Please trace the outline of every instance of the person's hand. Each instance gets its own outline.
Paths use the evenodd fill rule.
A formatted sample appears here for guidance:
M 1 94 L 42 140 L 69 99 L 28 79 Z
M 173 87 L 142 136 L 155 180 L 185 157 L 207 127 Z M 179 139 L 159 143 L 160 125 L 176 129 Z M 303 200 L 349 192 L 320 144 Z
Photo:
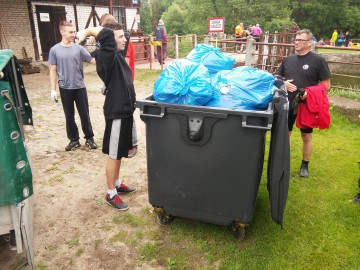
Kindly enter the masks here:
M 51 99 L 56 102 L 58 102 L 58 99 L 56 90 L 51 90 Z
M 88 36 L 87 34 L 87 30 L 85 29 L 86 30 L 82 30 L 76 33 L 76 37 L 78 40 L 78 44 L 81 45 L 85 45 L 87 36 Z
M 286 90 L 290 92 L 293 92 L 297 90 L 297 86 L 293 84 L 292 85 L 293 79 L 289 79 L 291 80 L 287 80 L 283 83 L 285 83 Z
M 305 92 L 300 98 L 301 100 L 305 100 L 307 96 L 307 92 L 305 90 Z

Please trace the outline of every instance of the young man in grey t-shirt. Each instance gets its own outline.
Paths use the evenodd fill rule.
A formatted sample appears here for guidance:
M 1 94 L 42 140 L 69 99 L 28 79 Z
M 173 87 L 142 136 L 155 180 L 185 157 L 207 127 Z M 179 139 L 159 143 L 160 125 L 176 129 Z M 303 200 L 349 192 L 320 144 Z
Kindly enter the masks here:
M 55 45 L 50 49 L 48 61 L 50 65 L 51 98 L 57 102 L 56 83 L 58 82 L 62 103 L 65 115 L 66 123 L 67 136 L 70 142 L 65 148 L 66 152 L 75 149 L 81 146 L 79 140 L 79 133 L 74 116 L 75 111 L 74 102 L 75 102 L 81 121 L 82 129 L 85 136 L 87 146 L 91 149 L 96 149 L 97 145 L 93 139 L 94 135 L 90 119 L 87 93 L 84 81 L 83 66 L 84 61 L 95 64 L 95 59 L 88 53 L 84 47 L 74 43 L 76 32 L 73 24 L 65 21 L 61 21 L 59 27 L 62 38 L 61 42 Z

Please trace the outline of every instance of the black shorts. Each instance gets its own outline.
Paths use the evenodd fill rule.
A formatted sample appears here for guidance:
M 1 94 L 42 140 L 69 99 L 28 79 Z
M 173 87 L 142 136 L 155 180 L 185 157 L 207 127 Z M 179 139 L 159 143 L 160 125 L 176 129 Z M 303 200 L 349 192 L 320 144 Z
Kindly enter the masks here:
M 106 122 L 105 130 L 104 134 L 102 151 L 104 154 L 108 154 L 110 158 L 115 160 L 119 160 L 123 157 L 128 157 L 128 152 L 132 147 L 132 134 L 133 120 L 133 116 L 121 119 L 107 119 Z
M 297 115 L 293 113 L 293 109 L 291 109 L 289 110 L 288 121 L 288 130 L 291 131 L 293 130 L 293 127 L 296 120 L 296 117 Z M 313 128 L 307 127 L 308 128 L 301 129 L 299 130 L 303 133 L 311 133 L 313 132 Z

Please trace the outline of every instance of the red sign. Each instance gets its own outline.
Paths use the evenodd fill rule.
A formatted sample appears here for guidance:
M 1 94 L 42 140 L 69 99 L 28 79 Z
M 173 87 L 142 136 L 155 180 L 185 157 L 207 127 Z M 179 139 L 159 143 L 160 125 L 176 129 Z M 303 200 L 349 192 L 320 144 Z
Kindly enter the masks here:
M 220 17 L 216 18 L 209 18 L 208 21 L 208 31 L 209 33 L 218 32 L 224 32 L 224 17 Z

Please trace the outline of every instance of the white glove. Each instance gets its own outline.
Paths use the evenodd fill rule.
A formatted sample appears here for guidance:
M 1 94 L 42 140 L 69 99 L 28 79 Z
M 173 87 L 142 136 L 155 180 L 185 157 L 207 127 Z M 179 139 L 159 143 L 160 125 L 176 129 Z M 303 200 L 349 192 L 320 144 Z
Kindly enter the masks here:
M 86 29 L 84 30 L 82 30 L 76 33 L 76 37 L 78 40 L 78 44 L 81 45 L 85 45 L 87 36 L 87 32 Z
M 58 99 L 56 90 L 51 90 L 51 99 L 56 102 L 58 102 Z
M 87 44 L 90 45 L 95 45 L 96 44 L 96 40 L 95 37 L 91 36 L 88 38 Z

